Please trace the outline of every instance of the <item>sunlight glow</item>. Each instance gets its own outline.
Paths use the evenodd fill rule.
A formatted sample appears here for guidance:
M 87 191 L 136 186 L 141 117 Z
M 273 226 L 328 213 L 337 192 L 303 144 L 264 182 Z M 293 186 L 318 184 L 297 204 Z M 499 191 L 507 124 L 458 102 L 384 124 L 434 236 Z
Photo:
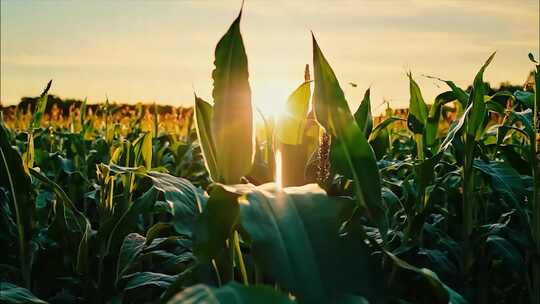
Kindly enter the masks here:
M 275 180 L 276 190 L 281 190 L 282 188 L 282 164 L 281 151 L 278 149 L 276 149 L 275 154 Z
M 254 105 L 261 113 L 267 119 L 271 121 L 276 121 L 283 116 L 286 110 L 286 102 L 287 98 L 292 91 L 290 92 L 287 91 L 288 86 L 283 84 L 280 88 L 274 87 L 270 88 L 270 87 L 255 88 L 253 95 L 253 99 Z

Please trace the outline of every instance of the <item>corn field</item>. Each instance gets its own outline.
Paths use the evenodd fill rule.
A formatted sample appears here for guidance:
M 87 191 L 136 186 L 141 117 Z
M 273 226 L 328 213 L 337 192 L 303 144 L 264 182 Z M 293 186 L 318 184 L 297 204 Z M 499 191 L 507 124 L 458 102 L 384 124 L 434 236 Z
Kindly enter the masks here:
M 46 85 L 33 111 L 3 111 L 0 124 L 0 303 L 485 303 L 540 303 L 540 188 L 539 85 L 538 62 L 530 55 L 531 69 L 535 69 L 535 87 L 486 96 L 483 74 L 497 60 L 494 52 L 471 75 L 472 89 L 464 90 L 451 81 L 432 77 L 444 89 L 431 104 L 427 104 L 412 72 L 408 73 L 410 97 L 407 118 L 391 116 L 374 125 L 369 88 L 357 110 L 352 112 L 332 68 L 313 34 L 313 62 L 304 68 L 300 63 L 298 87 L 287 99 L 285 115 L 272 119 L 254 111 L 249 80 L 248 59 L 240 30 L 241 12 L 215 47 L 212 102 L 195 94 L 193 108 L 176 109 L 168 114 L 159 114 L 155 105 L 140 106 L 128 111 L 106 101 L 93 112 L 86 103 L 71 107 L 67 114 L 46 110 L 51 82 Z M 457 110 L 453 121 L 442 123 L 442 108 L 453 103 Z M 263 123 L 256 127 L 253 117 L 261 115 Z

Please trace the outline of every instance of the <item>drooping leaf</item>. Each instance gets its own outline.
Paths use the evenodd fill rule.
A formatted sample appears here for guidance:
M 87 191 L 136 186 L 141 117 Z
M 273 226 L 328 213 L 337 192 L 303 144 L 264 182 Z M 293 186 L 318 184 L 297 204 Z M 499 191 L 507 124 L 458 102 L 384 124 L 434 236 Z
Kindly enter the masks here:
M 89 256 L 88 247 L 88 243 L 92 232 L 90 223 L 87 217 L 81 211 L 80 212 L 60 186 L 35 169 L 31 168 L 30 171 L 31 175 L 52 189 L 58 199 L 55 205 L 55 217 L 50 228 L 54 233 L 57 239 L 60 243 L 64 243 L 64 250 L 73 251 L 72 253 L 76 258 L 76 263 L 75 267 L 78 272 L 84 275 L 88 270 Z
M 129 268 L 130 265 L 142 251 L 146 243 L 146 239 L 142 236 L 136 233 L 129 233 L 125 238 L 119 252 L 117 263 L 116 275 L 117 281 L 127 274 L 126 272 Z
M 415 288 L 422 292 L 424 285 L 428 291 L 429 289 L 429 294 L 424 294 L 425 299 L 430 301 L 430 303 L 436 303 L 445 304 L 449 303 L 454 304 L 464 304 L 468 303 L 463 297 L 445 284 L 439 279 L 436 273 L 426 268 L 419 268 L 412 265 L 401 259 L 395 255 L 387 251 L 384 251 L 385 255 L 389 257 L 392 262 L 400 269 L 411 272 L 420 276 L 422 285 L 418 284 L 415 284 Z
M 177 304 L 186 303 L 201 304 L 205 303 L 212 304 L 248 304 L 252 303 L 269 304 L 290 304 L 295 303 L 285 295 L 268 286 L 245 286 L 235 282 L 231 282 L 219 288 L 213 288 L 209 286 L 201 284 L 194 285 L 175 295 L 172 299 L 167 302 L 169 304 Z
M 358 126 L 360 127 L 364 134 L 366 138 L 369 138 L 373 127 L 373 120 L 371 111 L 370 92 L 370 88 L 368 88 L 365 93 L 362 101 L 356 112 L 354 113 L 354 117 Z
M 248 173 L 252 165 L 254 151 L 252 118 L 251 90 L 249 84 L 248 62 L 240 30 L 241 11 L 227 32 L 220 40 L 215 51 L 215 68 L 212 74 L 214 82 L 213 96 L 214 104 L 212 122 L 212 133 L 216 152 L 216 158 L 222 180 L 217 180 L 228 184 L 240 182 L 240 178 Z
M 491 253 L 494 260 L 500 260 L 505 268 L 510 272 L 517 272 L 521 275 L 526 272 L 525 262 L 519 250 L 511 243 L 507 240 L 499 236 L 495 235 L 489 235 L 486 240 L 486 246 Z
M 123 291 L 129 295 L 134 298 L 133 293 L 139 293 L 141 298 L 146 298 L 148 294 L 153 290 L 151 289 L 156 289 L 161 292 L 174 282 L 177 276 L 153 272 L 137 272 L 123 277 L 119 284 Z
M 209 173 L 212 180 L 217 181 L 221 180 L 218 169 L 219 170 L 214 142 L 212 134 L 211 124 L 213 120 L 213 107 L 208 103 L 195 95 L 195 117 L 197 133 L 205 163 L 205 165 Z
M 27 289 L 18 286 L 7 282 L 0 282 L 0 302 L 7 304 L 46 304 L 46 302 L 38 298 Z
M 502 162 L 495 162 L 497 161 L 488 162 L 481 160 L 474 160 L 474 167 L 485 174 L 490 178 L 493 191 L 500 194 L 506 200 L 512 202 L 514 206 L 519 207 L 522 201 L 524 200 L 527 193 L 525 186 L 518 172 L 509 165 Z
M 165 200 L 165 202 L 172 206 L 172 212 L 175 229 L 178 233 L 190 236 L 192 232 L 195 216 L 202 211 L 203 198 L 202 194 L 202 190 L 198 189 L 186 179 L 169 175 L 169 174 L 151 171 L 146 174 L 152 181 L 155 188 L 163 193 Z
M 405 119 L 398 117 L 388 117 L 374 128 L 369 137 L 369 141 L 370 143 L 378 137 L 380 131 L 381 132 L 389 127 L 389 126 L 395 122 L 400 121 L 406 121 Z
M 532 109 L 534 105 L 534 93 L 531 92 L 518 90 L 514 92 L 514 95 L 517 101 L 526 107 Z

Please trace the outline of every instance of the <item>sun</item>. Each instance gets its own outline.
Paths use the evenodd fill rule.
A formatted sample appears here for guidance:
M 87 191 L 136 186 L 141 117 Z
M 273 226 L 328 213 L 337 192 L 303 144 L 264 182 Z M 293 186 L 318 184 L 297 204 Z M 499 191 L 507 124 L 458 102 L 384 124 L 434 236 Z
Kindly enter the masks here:
M 286 102 L 288 97 L 290 93 L 282 87 L 271 86 L 266 86 L 259 88 L 259 90 L 254 89 L 253 96 L 253 100 L 254 112 L 259 112 L 254 114 L 257 120 L 262 118 L 259 116 L 264 116 L 264 119 L 268 120 L 277 121 L 286 114 Z

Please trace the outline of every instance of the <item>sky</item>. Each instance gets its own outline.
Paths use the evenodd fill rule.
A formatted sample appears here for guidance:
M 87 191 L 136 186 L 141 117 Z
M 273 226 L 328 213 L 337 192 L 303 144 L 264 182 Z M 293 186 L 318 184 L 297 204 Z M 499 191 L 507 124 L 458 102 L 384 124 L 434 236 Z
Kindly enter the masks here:
M 459 85 L 465 86 L 471 83 L 478 69 L 493 51 L 497 51 L 497 55 L 485 74 L 485 79 L 494 85 L 506 80 L 522 85 L 532 66 L 526 55 L 530 52 L 539 57 L 539 0 L 360 0 L 354 1 L 332 0 L 245 0 L 241 28 L 248 56 L 253 103 L 263 111 L 272 111 L 282 106 L 291 92 L 303 81 L 304 66 L 312 61 L 310 30 L 314 33 L 323 52 L 335 71 L 353 112 L 361 100 L 365 89 L 371 86 L 373 110 L 379 114 L 383 109 L 382 102 L 387 99 L 393 108 L 406 107 L 409 99 L 407 71 L 411 69 L 427 102 L 446 89 L 442 84 L 421 75 L 431 75 L 455 81 Z M 36 1 L 1 0 L 1 35 L 0 102 L 5 105 L 17 103 L 22 96 L 38 96 L 49 79 L 53 79 L 52 94 L 67 98 L 88 98 L 89 102 L 103 102 L 106 96 L 117 102 L 152 102 L 188 106 L 194 103 L 193 92 L 211 102 L 214 47 L 239 12 L 241 0 L 157 1 L 54 1 L 50 0 Z

